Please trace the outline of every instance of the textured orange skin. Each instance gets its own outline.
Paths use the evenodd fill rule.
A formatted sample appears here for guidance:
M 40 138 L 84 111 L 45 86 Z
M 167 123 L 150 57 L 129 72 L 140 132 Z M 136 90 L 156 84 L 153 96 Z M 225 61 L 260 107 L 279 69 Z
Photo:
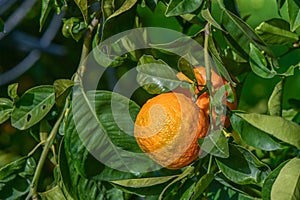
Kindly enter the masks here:
M 200 109 L 204 110 L 204 111 L 208 116 L 209 114 L 209 94 L 206 92 L 204 93 L 198 97 L 197 102 L 196 102 Z M 211 72 L 211 79 L 212 85 L 215 90 L 219 89 L 221 86 L 228 83 L 228 81 L 224 79 L 214 71 L 212 69 Z M 206 71 L 205 67 L 201 66 L 194 68 L 194 72 L 198 83 L 198 85 L 205 85 L 206 83 Z M 226 96 L 225 94 L 225 97 L 223 101 L 223 104 L 227 106 L 230 110 L 233 110 L 237 108 L 236 94 L 234 88 L 231 86 L 234 96 L 234 101 L 235 102 L 231 103 L 225 100 Z M 220 118 L 220 122 L 225 125 L 223 126 L 225 127 L 229 127 L 230 125 L 230 117 L 228 116 L 221 115 Z M 180 72 L 176 76 L 181 80 L 185 80 L 192 83 L 190 79 Z M 212 115 L 212 119 L 216 119 L 217 115 L 215 111 L 213 109 Z M 195 94 L 199 93 L 199 90 L 201 90 L 204 88 L 200 86 L 195 90 Z M 188 96 L 192 96 L 187 92 L 183 92 L 183 93 Z
M 198 156 L 200 149 L 197 139 L 205 137 L 208 131 L 209 123 L 206 115 L 199 109 L 197 105 L 193 103 L 191 99 L 182 94 L 168 92 L 168 93 L 161 94 L 147 101 L 143 106 L 137 116 L 134 129 L 134 135 L 139 146 L 149 157 L 164 167 L 170 169 L 179 169 L 193 162 Z

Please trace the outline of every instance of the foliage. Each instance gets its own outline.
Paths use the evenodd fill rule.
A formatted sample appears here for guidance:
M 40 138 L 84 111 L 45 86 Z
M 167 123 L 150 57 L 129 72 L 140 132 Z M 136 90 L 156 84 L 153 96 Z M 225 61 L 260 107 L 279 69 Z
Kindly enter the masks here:
M 300 97 L 286 99 L 285 94 L 292 89 L 286 85 L 299 76 L 300 60 L 296 58 L 292 59 L 286 65 L 284 56 L 295 53 L 300 44 L 300 5 L 298 0 L 276 0 L 279 17 L 262 21 L 257 27 L 251 27 L 247 22 L 247 16 L 240 16 L 239 4 L 235 1 L 185 0 L 117 0 L 113 1 L 103 0 L 84 1 L 80 0 L 42 0 L 39 22 L 41 31 L 51 25 L 47 22 L 50 12 L 65 13 L 62 29 L 63 35 L 83 44 L 82 55 L 77 72 L 71 79 L 58 79 L 52 85 L 43 85 L 28 89 L 22 96 L 18 96 L 18 84 L 13 84 L 7 87 L 7 98 L 0 98 L 0 124 L 9 121 L 12 126 L 25 134 L 31 134 L 37 142 L 36 147 L 26 156 L 18 159 L 0 168 L 0 199 L 21 199 L 38 197 L 44 199 L 287 199 L 300 199 Z M 136 157 L 133 161 L 130 153 L 142 153 L 133 137 L 133 123 L 141 105 L 151 96 L 173 90 L 179 86 L 192 90 L 192 84 L 177 79 L 175 71 L 180 71 L 188 76 L 191 80 L 195 79 L 191 66 L 197 64 L 186 62 L 194 59 L 174 54 L 187 50 L 176 44 L 185 42 L 185 36 L 176 41 L 163 35 L 153 35 L 151 48 L 143 49 L 135 49 L 134 44 L 116 43 L 108 49 L 110 57 L 103 58 L 103 49 L 96 45 L 115 35 L 130 29 L 150 26 L 170 29 L 183 33 L 205 48 L 203 58 L 208 73 L 214 61 L 215 67 L 226 80 L 236 87 L 237 95 L 240 101 L 247 77 L 255 75 L 262 80 L 275 80 L 273 92 L 268 97 L 268 111 L 260 113 L 245 111 L 239 102 L 239 110 L 231 111 L 231 127 L 215 130 L 203 140 L 199 140 L 199 145 L 203 145 L 203 154 L 189 166 L 179 170 L 157 169 L 151 171 L 146 169 L 158 167 L 145 156 Z M 140 87 L 131 99 L 114 91 L 109 91 L 107 76 L 101 79 L 98 88 L 89 88 L 82 83 L 85 79 L 89 80 L 93 77 L 84 73 L 85 60 L 92 47 L 97 51 L 93 55 L 96 62 L 107 66 L 106 71 L 115 72 L 115 78 L 120 79 L 125 72 L 136 68 L 135 78 Z M 5 20 L 0 19 L 0 31 L 5 30 Z M 80 135 L 82 131 L 91 137 L 82 139 Z M 219 101 L 214 99 L 210 106 L 217 106 Z M 101 162 L 93 156 L 100 156 L 106 163 Z M 224 91 L 229 93 L 230 87 L 223 87 Z M 122 48 L 128 50 L 122 55 Z

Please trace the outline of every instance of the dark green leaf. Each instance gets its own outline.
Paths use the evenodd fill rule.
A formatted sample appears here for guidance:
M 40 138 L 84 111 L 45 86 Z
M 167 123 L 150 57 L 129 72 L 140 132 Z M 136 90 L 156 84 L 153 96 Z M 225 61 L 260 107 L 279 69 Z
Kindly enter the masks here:
M 287 0 L 288 10 L 290 25 L 290 29 L 293 33 L 300 25 L 300 4 L 298 0 Z
M 0 17 L 0 32 L 4 32 L 4 22 Z
M 11 113 L 13 109 L 13 102 L 9 99 L 4 98 L 0 98 L 0 124 L 4 123 L 7 119 L 8 120 L 11 115 Z
M 282 19 L 270 19 L 272 20 L 265 21 L 260 24 L 255 30 L 258 35 L 268 44 L 272 44 L 276 45 L 276 44 L 280 45 L 291 44 L 298 41 L 299 37 L 294 33 L 289 30 L 289 26 L 288 22 L 287 22 Z
M 79 41 L 79 40 L 83 35 L 87 27 L 85 23 L 79 19 L 75 17 L 71 17 L 71 18 L 64 20 L 64 23 L 62 31 L 63 35 L 68 38 L 72 37 L 74 40 Z
M 32 167 L 31 165 L 36 162 L 34 162 L 33 158 L 28 158 L 28 156 L 25 156 L 13 162 L 12 162 L 5 166 L 0 169 L 0 199 L 12 200 L 19 199 L 29 192 L 30 186 L 30 181 L 32 178 L 34 171 L 35 163 Z
M 282 146 L 266 133 L 258 129 L 246 122 L 246 121 L 235 115 L 232 115 L 231 120 L 231 124 L 236 131 L 240 134 L 241 138 L 245 143 L 249 145 L 263 150 L 270 151 L 276 150 L 282 148 Z
M 213 130 L 204 138 L 198 140 L 199 145 L 201 148 L 201 150 L 205 152 L 213 155 L 218 157 L 227 158 L 229 155 L 229 150 L 227 138 L 224 135 L 221 130 Z
M 12 112 L 11 117 L 11 122 L 14 127 L 19 129 L 22 130 L 29 128 L 34 125 L 36 124 L 46 116 L 46 115 L 51 109 L 55 103 L 54 91 L 52 86 L 39 86 L 30 89 L 23 94 L 23 95 L 16 104 L 15 107 Z
M 115 184 L 121 185 L 121 186 L 137 188 L 144 187 L 148 187 L 164 183 L 169 181 L 179 176 L 177 175 L 173 175 L 175 176 L 171 176 L 153 177 L 147 178 L 129 179 L 125 180 L 109 181 Z
M 13 83 L 15 84 L 12 84 L 8 86 L 8 95 L 15 103 L 19 98 L 19 97 L 17 93 L 18 85 L 18 83 Z
M 254 73 L 259 76 L 263 78 L 272 78 L 276 75 L 276 71 L 272 71 L 267 68 L 267 62 L 262 52 L 255 46 L 251 43 L 250 44 L 250 55 L 249 53 L 250 59 L 250 65 Z
M 159 197 L 159 200 L 162 200 L 166 191 L 167 191 L 167 189 L 175 183 L 183 179 L 189 175 L 194 172 L 195 168 L 192 166 L 188 166 L 183 172 L 182 174 L 181 174 L 175 179 L 164 188 Z
M 102 41 L 103 41 L 111 36 L 122 32 L 133 28 L 135 22 L 136 12 L 136 6 L 137 0 L 125 0 L 123 4 L 119 9 L 112 13 L 108 14 L 109 15 L 105 21 L 103 26 L 103 30 Z M 112 1 L 104 1 L 108 3 Z M 115 25 L 118 24 L 118 26 Z
M 40 20 L 40 31 L 41 31 L 46 20 L 48 16 L 54 5 L 54 1 L 52 0 L 42 0 L 42 6 Z
M 238 146 L 230 145 L 230 156 L 227 158 L 216 158 L 216 161 L 219 168 L 225 176 L 227 178 L 235 183 L 242 184 L 255 184 L 261 186 L 268 175 L 270 171 L 269 167 L 260 161 L 249 151 L 243 148 Z
M 51 189 L 42 193 L 39 193 L 39 196 L 40 194 L 42 200 L 67 200 L 62 191 L 60 188 L 61 187 L 56 186 Z
M 177 78 L 175 70 L 174 70 L 167 65 L 164 61 L 160 60 L 155 60 L 152 56 L 146 55 L 145 55 L 140 58 L 139 63 L 137 67 L 138 74 L 137 77 L 137 81 L 148 93 L 153 94 L 158 94 L 173 90 L 174 89 L 179 86 L 182 82 Z
M 194 189 L 194 194 L 191 199 L 194 200 L 200 199 L 199 198 L 200 196 L 207 188 L 214 179 L 214 175 L 212 174 L 207 174 L 203 175 L 197 183 Z
M 121 95 L 107 91 L 91 91 L 86 94 L 81 91 L 74 91 L 72 109 L 65 124 L 65 147 L 70 153 L 80 174 L 86 177 L 94 177 L 94 179 L 101 180 L 105 179 L 112 180 L 127 179 L 135 177 L 135 175 L 153 169 L 160 167 L 149 158 L 149 157 L 142 153 L 133 135 L 135 118 L 139 110 L 139 106 L 132 101 Z
M 255 127 L 279 139 L 280 140 L 295 146 L 300 149 L 300 136 L 299 138 L 300 130 L 300 126 L 297 124 L 293 122 L 287 120 L 281 117 L 276 116 L 272 116 L 260 114 L 252 113 L 254 114 L 248 114 L 236 113 L 236 115 L 242 118 L 250 124 Z
M 270 115 L 279 116 L 281 116 L 282 111 L 282 107 L 283 91 L 283 80 L 281 80 L 275 87 L 273 91 L 271 96 L 270 97 L 268 103 L 268 109 L 270 113 Z
M 53 85 L 54 89 L 55 97 L 56 104 L 60 107 L 62 107 L 64 104 L 65 100 L 67 97 L 71 89 L 74 85 L 74 82 L 68 79 L 59 79 L 55 81 Z
M 295 200 L 300 199 L 300 159 L 298 158 L 294 158 L 288 162 L 280 171 L 280 172 L 275 181 L 273 184 L 271 192 L 271 199 L 274 200 L 284 200 L 282 199 L 289 200 Z
M 188 13 L 188 14 L 179 15 L 182 17 L 182 18 L 191 23 L 201 25 L 199 26 L 203 26 L 203 20 L 200 19 L 197 15 Z
M 254 44 L 259 50 L 266 52 L 269 56 L 273 57 L 273 53 L 259 37 L 250 26 L 243 21 L 238 17 L 229 11 L 225 8 L 220 0 L 218 2 L 222 10 L 222 24 L 226 30 L 229 34 L 240 47 L 249 55 L 250 51 L 250 43 Z
M 88 1 L 84 0 L 74 0 L 77 5 L 79 8 L 81 12 L 84 19 L 85 24 L 88 24 L 89 23 L 88 8 Z
M 271 190 L 274 183 L 277 177 L 281 170 L 286 164 L 288 161 L 281 163 L 280 165 L 269 174 L 264 183 L 262 189 L 262 198 L 265 200 L 270 200 L 271 198 Z
M 178 66 L 177 64 L 179 71 L 180 71 L 185 75 L 191 80 L 196 81 L 195 73 L 194 72 L 194 68 L 192 64 L 187 61 L 187 60 L 182 57 L 178 60 Z
M 201 11 L 201 14 L 204 19 L 216 28 L 220 30 L 224 31 L 221 26 L 212 16 L 208 8 L 206 9 Z
M 167 17 L 176 16 L 193 12 L 194 11 L 200 7 L 203 1 L 204 0 L 171 0 L 170 3 L 169 3 L 165 14 Z
M 278 8 L 282 8 L 282 7 L 286 1 L 287 0 L 277 0 L 277 4 Z

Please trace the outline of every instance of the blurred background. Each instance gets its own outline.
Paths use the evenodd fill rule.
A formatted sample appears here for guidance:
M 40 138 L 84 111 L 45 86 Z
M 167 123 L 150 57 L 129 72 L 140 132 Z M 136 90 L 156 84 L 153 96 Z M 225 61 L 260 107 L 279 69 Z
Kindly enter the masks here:
M 41 1 L 29 0 L 0 0 L 0 17 L 5 23 L 5 33 L 0 33 L 0 97 L 7 97 L 7 88 L 10 83 L 19 83 L 18 93 L 20 95 L 28 89 L 38 85 L 53 84 L 54 80 L 62 78 L 70 79 L 75 72 L 77 68 L 81 52 L 82 40 L 76 41 L 70 38 L 65 38 L 62 34 L 61 27 L 62 25 L 61 20 L 64 16 L 63 12 L 59 16 L 54 13 L 50 13 L 45 25 L 40 32 L 39 21 L 41 6 Z M 246 80 L 240 93 L 239 105 L 239 109 L 251 112 L 263 113 L 267 113 L 267 103 L 275 85 L 280 80 L 276 78 L 267 80 L 260 78 L 251 72 L 246 78 Z M 9 162 L 21 156 L 27 154 L 35 144 L 35 142 L 28 132 L 19 133 L 7 122 L 0 126 L 0 167 Z M 277 13 L 277 6 L 275 0 L 237 0 L 237 4 L 241 15 L 251 27 L 255 28 L 263 21 L 278 17 L 280 14 L 287 19 L 286 5 L 281 9 L 281 13 Z M 288 99 L 300 99 L 300 74 L 298 69 L 296 75 L 287 79 L 284 92 L 284 108 L 288 109 L 292 107 Z M 289 49 L 279 46 L 273 46 L 274 53 L 281 57 L 279 65 L 286 70 L 290 65 L 297 64 L 300 60 L 300 49 L 295 50 L 290 53 L 286 53 Z M 164 26 L 167 24 L 175 29 L 180 29 L 179 25 L 170 18 L 168 23 L 163 23 L 154 17 L 153 20 L 147 22 L 147 26 Z M 118 69 L 114 72 L 122 74 L 122 68 Z M 147 15 L 156 15 L 151 13 Z

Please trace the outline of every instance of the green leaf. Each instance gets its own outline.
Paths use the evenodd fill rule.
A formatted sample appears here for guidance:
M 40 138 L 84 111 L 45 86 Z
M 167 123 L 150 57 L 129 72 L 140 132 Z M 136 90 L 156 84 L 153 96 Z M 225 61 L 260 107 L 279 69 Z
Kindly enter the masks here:
M 222 25 L 223 25 L 225 29 L 238 45 L 249 55 L 250 51 L 250 43 L 254 44 L 259 50 L 266 52 L 269 56 L 273 57 L 273 54 L 270 48 L 269 49 L 266 45 L 259 37 L 250 26 L 243 21 L 238 17 L 226 9 L 222 3 L 221 0 L 218 0 L 218 3 L 222 11 Z
M 274 200 L 283 200 L 281 199 L 290 200 L 295 200 L 300 199 L 300 159 L 298 158 L 294 158 L 288 162 L 281 170 L 272 187 L 271 194 L 271 199 Z
M 0 32 L 4 32 L 4 22 L 0 17 Z
M 13 110 L 13 103 L 10 99 L 4 98 L 0 98 L 0 124 L 4 123 L 4 122 L 10 118 L 12 110 Z
M 40 194 L 42 200 L 67 200 L 64 195 L 62 191 L 59 186 L 56 186 L 51 189 L 42 193 L 39 193 L 39 196 Z
M 194 194 L 191 199 L 194 200 L 200 199 L 199 198 L 200 196 L 206 189 L 214 179 L 214 175 L 212 174 L 207 174 L 203 175 L 197 183 L 194 189 Z
M 191 80 L 196 81 L 195 73 L 194 72 L 194 68 L 192 64 L 187 61 L 187 60 L 182 57 L 178 60 L 178 64 L 177 64 L 179 71 L 180 71 L 185 75 Z
M 12 112 L 11 117 L 11 122 L 14 127 L 18 129 L 23 130 L 27 129 L 36 124 L 46 116 L 47 114 L 51 109 L 55 103 L 54 91 L 52 86 L 40 86 L 29 89 L 25 92 L 16 104 L 15 107 Z
M 203 26 L 203 22 L 196 14 L 192 14 L 188 13 L 189 14 L 184 14 L 179 16 L 181 17 L 187 21 L 194 24 L 198 24 L 199 26 Z
M 235 183 L 243 185 L 246 184 L 254 184 L 259 186 L 263 186 L 262 185 L 265 179 L 268 175 L 270 171 L 269 167 L 260 161 L 249 151 L 243 148 L 238 146 L 230 145 L 230 156 L 227 158 L 216 158 L 216 161 L 219 168 L 225 176 L 227 178 Z
M 251 43 L 250 44 L 250 55 L 249 53 L 250 59 L 250 65 L 252 69 L 253 72 L 257 75 L 263 78 L 272 78 L 276 75 L 276 71 L 272 71 L 267 68 L 267 62 L 262 52 L 255 46 Z
M 74 85 L 74 82 L 68 79 L 59 79 L 55 81 L 53 85 L 54 89 L 55 96 L 55 100 L 56 104 L 60 107 L 63 107 L 65 101 L 71 90 Z
M 167 189 L 175 183 L 183 179 L 194 172 L 195 168 L 192 166 L 188 166 L 183 172 L 182 174 L 181 174 L 175 179 L 165 187 L 159 196 L 159 200 L 162 200 L 166 191 L 167 191 Z
M 19 98 L 19 97 L 17 93 L 18 85 L 18 83 L 13 83 L 15 84 L 12 84 L 8 86 L 8 95 L 15 103 Z
M 262 198 L 267 200 L 271 199 L 271 190 L 274 183 L 277 177 L 281 170 L 286 164 L 289 161 L 286 161 L 282 163 L 277 167 L 269 174 L 264 183 L 262 189 Z
M 257 113 L 250 114 L 236 113 L 236 115 L 242 118 L 250 124 L 255 127 L 277 138 L 282 141 L 295 146 L 300 149 L 300 136 L 299 138 L 300 130 L 300 126 L 297 124 L 293 122 L 287 120 L 281 117 L 276 116 L 272 116 L 260 114 L 255 114 Z
M 79 8 L 81 12 L 84 19 L 85 24 L 88 24 L 89 22 L 88 7 L 88 1 L 84 0 L 74 0 L 77 5 Z
M 19 199 L 29 192 L 30 186 L 30 182 L 34 173 L 35 163 L 33 159 L 28 157 L 29 156 L 25 156 L 13 162 L 12 162 L 5 166 L 0 169 L 0 199 L 12 200 Z M 33 165 L 31 164 L 34 163 Z
M 281 45 L 291 44 L 298 41 L 299 38 L 297 34 L 290 31 L 288 22 L 287 22 L 282 19 L 273 19 L 266 21 L 262 22 L 259 26 L 255 28 L 256 33 L 268 44 Z
M 71 18 L 63 20 L 64 24 L 62 30 L 63 35 L 68 38 L 72 37 L 74 40 L 79 41 L 79 40 L 83 35 L 87 27 L 87 26 L 84 22 L 79 19 L 75 17 L 71 17 Z
M 171 0 L 166 10 L 165 14 L 167 17 L 176 16 L 193 12 L 194 11 L 200 7 L 203 1 L 204 0 Z
M 218 157 L 225 158 L 229 157 L 229 150 L 227 138 L 224 135 L 221 130 L 212 130 L 206 137 L 198 140 L 199 146 L 201 147 L 201 151 L 211 154 Z
M 263 131 L 260 130 L 251 125 L 244 120 L 239 117 L 235 115 L 232 115 L 231 120 L 231 124 L 234 129 L 238 132 L 244 142 L 249 145 L 257 148 L 260 149 L 268 151 L 272 151 L 283 148 L 282 147 L 282 145 L 275 141 L 273 138 Z
M 74 92 L 72 103 L 72 108 L 67 118 L 65 126 L 65 147 L 70 153 L 80 174 L 86 177 L 94 177 L 95 180 L 115 180 L 132 178 L 141 173 L 153 169 L 160 167 L 141 151 L 133 135 L 135 118 L 139 110 L 139 106 L 132 101 L 121 95 L 107 91 L 91 91 L 86 94 L 79 90 Z
M 290 29 L 292 32 L 296 31 L 296 30 L 300 25 L 300 4 L 298 0 L 287 0 L 288 10 L 290 25 Z
M 129 179 L 125 180 L 111 181 L 112 183 L 127 187 L 137 188 L 144 187 L 148 187 L 164 183 L 169 181 L 179 176 L 177 175 L 173 175 L 175 176 L 169 176 L 153 177 L 147 178 Z
M 212 16 L 208 8 L 204 10 L 201 10 L 201 14 L 204 19 L 216 28 L 220 30 L 224 31 L 221 26 Z
M 136 13 L 136 6 L 137 0 L 125 0 L 121 7 L 117 10 L 115 12 L 111 13 L 112 12 L 111 8 L 107 8 L 111 11 L 109 11 L 108 16 L 104 23 L 103 28 L 102 37 L 102 41 L 114 35 L 130 29 L 134 28 Z M 105 4 L 112 2 L 110 1 L 105 1 L 104 0 Z M 118 26 L 115 25 L 118 24 Z
M 269 99 L 268 104 L 268 109 L 270 113 L 270 115 L 279 116 L 281 116 L 282 111 L 282 107 L 283 89 L 284 85 L 283 84 L 283 80 L 281 80 L 275 87 Z
M 167 65 L 164 61 L 160 60 L 155 60 L 152 56 L 148 55 L 145 55 L 140 58 L 137 68 L 138 73 L 137 77 L 137 81 L 148 93 L 153 94 L 158 94 L 173 90 L 174 89 L 179 86 L 182 82 L 177 78 L 175 70 L 174 70 Z
M 41 31 L 46 20 L 48 16 L 54 5 L 54 1 L 52 0 L 42 0 L 42 6 L 40 20 L 40 26 L 39 31 Z

